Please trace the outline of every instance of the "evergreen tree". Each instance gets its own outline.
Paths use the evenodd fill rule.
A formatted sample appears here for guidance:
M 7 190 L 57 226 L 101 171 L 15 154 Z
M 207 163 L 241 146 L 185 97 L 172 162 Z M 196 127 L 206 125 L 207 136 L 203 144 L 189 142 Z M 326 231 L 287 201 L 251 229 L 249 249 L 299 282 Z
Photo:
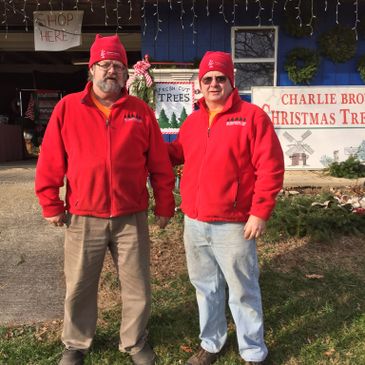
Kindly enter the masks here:
M 183 108 L 180 115 L 179 120 L 179 126 L 181 126 L 183 122 L 184 122 L 187 117 L 187 113 L 185 107 L 183 107 Z
M 173 112 L 170 120 L 171 128 L 179 128 L 179 124 L 176 117 L 175 113 Z
M 169 123 L 169 121 L 164 110 L 165 109 L 161 109 L 161 111 L 158 120 L 160 128 L 169 128 L 171 127 Z

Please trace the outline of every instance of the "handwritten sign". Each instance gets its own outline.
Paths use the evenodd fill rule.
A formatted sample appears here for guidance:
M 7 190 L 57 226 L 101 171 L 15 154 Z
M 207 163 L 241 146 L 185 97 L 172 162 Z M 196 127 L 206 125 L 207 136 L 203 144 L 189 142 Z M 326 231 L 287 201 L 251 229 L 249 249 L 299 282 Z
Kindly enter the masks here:
M 81 42 L 81 30 L 83 15 L 83 11 L 36 11 L 33 13 L 34 21 L 34 35 L 35 51 L 60 51 L 75 47 L 80 46 Z
M 156 88 L 156 107 L 155 114 L 163 133 L 170 133 L 172 134 L 177 133 L 181 125 L 189 114 L 191 114 L 193 110 L 194 96 L 194 82 L 158 82 L 155 84 Z
M 284 151 L 286 169 L 317 169 L 326 168 L 330 163 L 344 161 L 350 156 L 356 156 L 360 161 L 365 161 L 365 86 L 348 86 L 320 87 L 252 87 L 252 102 L 260 107 L 268 114 L 272 121 Z

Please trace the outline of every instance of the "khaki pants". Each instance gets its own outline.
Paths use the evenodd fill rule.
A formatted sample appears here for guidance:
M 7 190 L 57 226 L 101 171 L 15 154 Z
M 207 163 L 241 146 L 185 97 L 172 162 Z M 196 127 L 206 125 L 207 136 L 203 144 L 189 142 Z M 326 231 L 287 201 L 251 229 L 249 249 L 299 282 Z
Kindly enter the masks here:
M 86 351 L 90 347 L 95 333 L 97 318 L 97 301 L 98 285 L 106 250 L 109 248 L 118 272 L 121 285 L 122 315 L 120 330 L 120 341 L 119 350 L 134 354 L 143 348 L 147 335 L 147 324 L 150 313 L 151 296 L 150 281 L 150 246 L 146 211 L 130 215 L 107 219 L 72 215 L 69 219 L 67 226 L 65 238 L 65 263 L 66 291 L 64 321 L 62 340 L 67 348 Z

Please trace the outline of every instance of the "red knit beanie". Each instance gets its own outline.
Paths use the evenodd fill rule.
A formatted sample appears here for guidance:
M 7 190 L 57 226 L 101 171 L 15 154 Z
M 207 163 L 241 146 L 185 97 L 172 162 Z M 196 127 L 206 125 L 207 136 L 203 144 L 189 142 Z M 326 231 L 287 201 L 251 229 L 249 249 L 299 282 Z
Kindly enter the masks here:
M 234 86 L 234 68 L 231 56 L 229 53 L 218 51 L 207 51 L 201 61 L 199 67 L 199 82 L 207 72 L 212 71 L 219 71 L 226 75 L 231 83 L 232 87 Z
M 103 36 L 97 33 L 95 40 L 90 49 L 90 53 L 89 68 L 95 63 L 104 60 L 116 60 L 122 62 L 127 68 L 128 66 L 127 57 L 126 52 L 124 47 L 120 41 L 119 36 L 116 34 L 112 36 Z

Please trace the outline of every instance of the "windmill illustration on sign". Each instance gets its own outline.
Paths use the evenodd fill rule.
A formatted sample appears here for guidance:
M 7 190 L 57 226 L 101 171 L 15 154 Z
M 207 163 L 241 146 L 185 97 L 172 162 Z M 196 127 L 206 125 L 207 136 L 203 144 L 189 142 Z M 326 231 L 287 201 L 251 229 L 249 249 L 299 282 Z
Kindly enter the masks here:
M 307 160 L 310 155 L 314 153 L 314 151 L 308 144 L 304 143 L 304 140 L 309 137 L 312 133 L 309 129 L 301 136 L 300 140 L 295 138 L 286 131 L 282 135 L 291 143 L 286 146 L 289 148 L 285 153 L 291 160 L 291 166 L 299 166 L 301 161 L 303 166 L 307 166 Z

